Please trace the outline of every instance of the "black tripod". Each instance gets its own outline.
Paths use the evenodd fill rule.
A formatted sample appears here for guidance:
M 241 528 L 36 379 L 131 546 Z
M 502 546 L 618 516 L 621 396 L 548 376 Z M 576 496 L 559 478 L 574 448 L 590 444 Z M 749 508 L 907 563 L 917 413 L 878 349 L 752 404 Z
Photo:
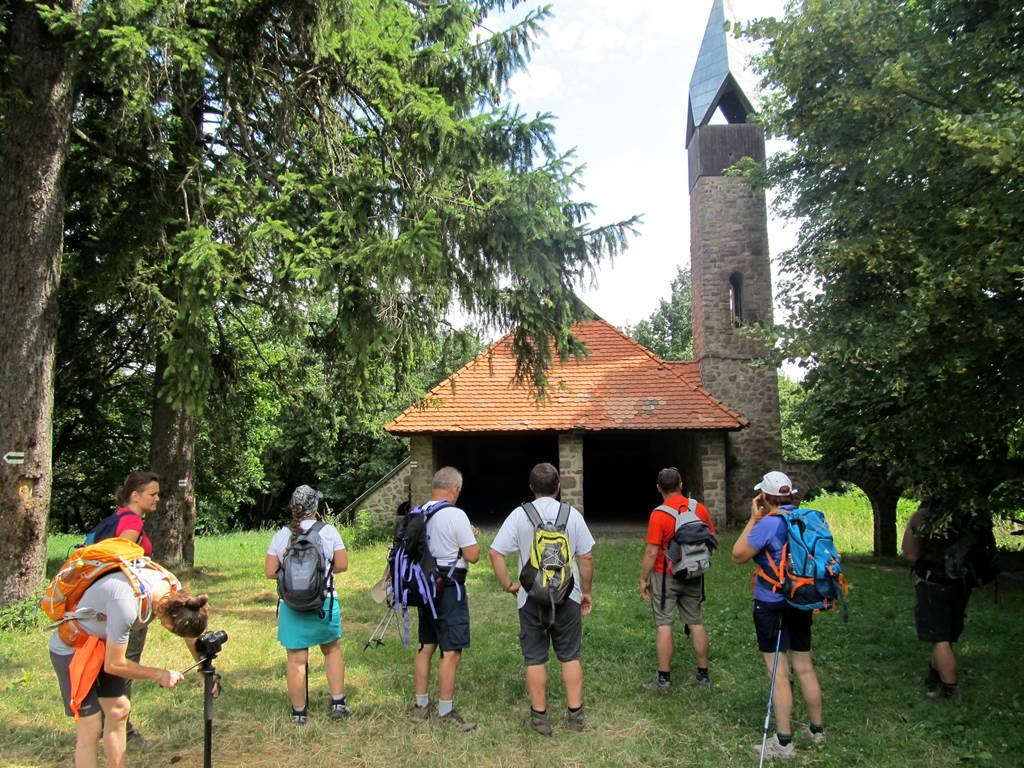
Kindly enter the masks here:
M 204 768 L 211 768 L 212 760 L 212 738 L 214 689 L 218 682 L 219 678 L 215 669 L 212 656 L 206 656 L 201 661 L 201 671 L 204 677 Z
M 227 638 L 227 633 L 223 631 L 207 632 L 197 638 L 195 645 L 197 653 L 202 654 L 202 658 L 182 673 L 186 672 L 200 665 L 204 680 L 204 768 L 211 768 L 212 758 L 213 702 L 216 695 L 215 690 L 219 685 L 220 678 L 216 671 L 213 662 Z

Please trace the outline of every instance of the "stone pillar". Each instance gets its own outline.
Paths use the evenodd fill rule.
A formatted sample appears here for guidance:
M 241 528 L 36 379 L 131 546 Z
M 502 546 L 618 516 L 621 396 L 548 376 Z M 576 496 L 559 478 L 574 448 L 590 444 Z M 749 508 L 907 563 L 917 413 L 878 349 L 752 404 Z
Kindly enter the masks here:
M 560 433 L 558 437 L 559 463 L 559 469 L 561 480 L 561 500 L 570 504 L 583 514 L 583 435 L 576 433 Z
M 708 431 L 700 434 L 698 440 L 698 453 L 701 475 L 702 495 L 699 499 L 707 508 L 717 529 L 723 527 L 727 521 L 726 445 L 724 432 Z
M 761 127 L 755 124 L 707 125 L 697 129 L 689 144 L 691 241 L 690 251 L 693 292 L 694 353 L 705 389 L 750 420 L 747 428 L 729 434 L 725 441 L 727 472 L 725 519 L 731 522 L 745 519 L 753 487 L 765 472 L 781 466 L 782 459 L 777 376 L 774 368 L 754 365 L 766 351 L 763 345 L 745 330 L 752 325 L 772 325 L 773 319 L 771 276 L 768 244 L 765 193 L 751 188 L 744 179 L 724 175 L 725 170 L 743 156 L 764 162 L 764 141 Z
M 435 469 L 434 465 L 433 440 L 432 435 L 413 435 L 410 439 L 411 491 L 411 503 L 415 506 L 421 504 L 431 497 L 432 480 Z

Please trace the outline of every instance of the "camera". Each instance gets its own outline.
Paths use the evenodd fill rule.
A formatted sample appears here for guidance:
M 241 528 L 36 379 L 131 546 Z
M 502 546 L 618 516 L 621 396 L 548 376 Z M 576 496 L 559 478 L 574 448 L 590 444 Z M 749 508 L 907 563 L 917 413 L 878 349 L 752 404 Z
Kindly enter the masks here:
M 205 632 L 196 639 L 195 644 L 196 651 L 202 656 L 207 657 L 212 657 L 217 655 L 228 638 L 226 631 L 221 630 L 217 631 L 209 631 Z

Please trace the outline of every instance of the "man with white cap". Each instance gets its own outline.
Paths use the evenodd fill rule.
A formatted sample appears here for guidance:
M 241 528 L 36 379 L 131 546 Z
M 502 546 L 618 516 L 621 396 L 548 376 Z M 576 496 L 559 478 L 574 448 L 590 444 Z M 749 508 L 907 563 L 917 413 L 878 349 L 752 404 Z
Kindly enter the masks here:
M 773 704 L 776 721 L 776 735 L 767 742 L 765 754 L 770 757 L 795 758 L 792 724 L 793 697 L 790 682 L 790 665 L 799 683 L 810 721 L 805 734 L 816 746 L 824 745 L 825 737 L 822 715 L 822 694 L 810 654 L 812 613 L 791 607 L 773 585 L 757 573 L 754 584 L 754 623 L 759 649 L 763 654 L 770 678 L 778 639 L 779 657 L 775 680 Z M 784 520 L 773 512 L 783 505 L 792 503 L 796 490 L 787 474 L 771 470 L 754 489 L 760 493 L 752 500 L 750 518 L 731 551 L 734 562 L 743 564 L 753 559 L 763 573 L 770 573 L 782 563 L 782 553 L 787 540 L 787 528 Z

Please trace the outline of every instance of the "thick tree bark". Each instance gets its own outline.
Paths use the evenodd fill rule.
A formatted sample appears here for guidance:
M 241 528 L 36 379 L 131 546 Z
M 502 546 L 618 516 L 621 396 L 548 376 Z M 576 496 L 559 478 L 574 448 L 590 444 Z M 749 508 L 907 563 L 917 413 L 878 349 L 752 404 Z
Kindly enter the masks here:
M 903 487 L 889 480 L 885 472 L 879 469 L 870 471 L 850 479 L 864 491 L 872 505 L 874 529 L 874 555 L 896 556 L 897 552 L 897 537 L 896 514 L 897 504 L 903 492 Z
M 0 154 L 3 181 L 0 185 L 0 250 L 4 268 L 0 283 L 0 312 L 3 318 L 0 333 L 0 454 L 25 453 L 23 464 L 0 463 L 0 607 L 28 598 L 44 577 L 46 558 L 46 530 L 52 478 L 51 454 L 54 362 L 65 190 L 65 167 L 72 110 L 73 61 L 62 43 L 51 35 L 31 2 L 12 0 L 6 38 L 8 73 L 0 88 L 17 95 L 5 99 Z M 72 11 L 79 0 L 57 0 L 54 4 Z
M 166 353 L 160 352 L 156 362 L 152 417 L 151 454 L 151 467 L 160 477 L 161 497 L 157 512 L 147 518 L 147 530 L 153 542 L 153 558 L 169 568 L 181 564 L 194 565 L 195 498 L 194 493 L 195 462 L 194 457 L 197 432 L 196 418 L 183 409 L 177 409 L 162 398 L 160 392 L 168 360 Z

